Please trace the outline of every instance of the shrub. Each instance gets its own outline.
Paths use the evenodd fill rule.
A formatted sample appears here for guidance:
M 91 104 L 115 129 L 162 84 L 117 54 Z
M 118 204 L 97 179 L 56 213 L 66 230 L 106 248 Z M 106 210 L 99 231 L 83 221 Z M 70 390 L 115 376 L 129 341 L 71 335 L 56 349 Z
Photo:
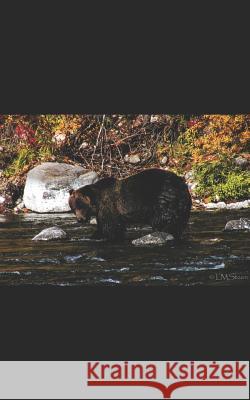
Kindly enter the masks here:
M 198 182 L 195 191 L 198 196 L 208 198 L 213 201 L 220 200 L 239 200 L 250 196 L 250 176 L 248 171 L 242 171 L 238 168 L 235 168 L 232 160 L 220 159 L 222 160 L 208 163 L 203 163 L 199 164 L 194 167 L 194 179 Z
M 22 148 L 19 152 L 17 157 L 10 165 L 5 171 L 5 176 L 7 177 L 18 174 L 19 173 L 23 170 L 25 166 L 29 165 L 36 157 L 36 153 L 31 149 L 27 148 Z
M 227 177 L 226 183 L 221 183 L 214 187 L 214 194 L 218 196 L 220 200 L 239 200 L 244 199 L 250 197 L 250 176 L 248 172 L 243 172 L 237 173 L 232 171 Z

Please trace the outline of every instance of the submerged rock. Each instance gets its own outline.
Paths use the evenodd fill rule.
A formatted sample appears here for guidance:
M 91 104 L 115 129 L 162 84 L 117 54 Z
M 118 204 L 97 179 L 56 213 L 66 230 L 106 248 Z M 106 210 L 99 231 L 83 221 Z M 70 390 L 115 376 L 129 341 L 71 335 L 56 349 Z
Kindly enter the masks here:
M 70 189 L 77 189 L 83 186 L 94 183 L 98 180 L 97 174 L 94 172 L 86 172 L 83 167 L 69 165 L 65 163 L 49 162 L 45 162 L 29 171 L 24 190 L 23 200 L 26 208 L 39 213 L 67 212 L 71 210 L 68 204 L 69 192 Z
M 140 238 L 136 239 L 132 241 L 132 244 L 136 246 L 151 245 L 160 245 L 165 244 L 169 241 L 174 240 L 174 238 L 171 234 L 163 232 L 154 232 L 154 233 L 146 235 Z
M 66 232 L 62 229 L 59 227 L 55 226 L 53 227 L 52 227 L 45 229 L 42 231 L 31 240 L 36 241 L 47 241 L 52 240 L 65 239 L 67 236 Z
M 215 238 L 211 239 L 206 239 L 201 241 L 200 243 L 206 245 L 213 245 L 217 243 L 222 241 L 222 239 L 218 238 Z
M 228 221 L 224 229 L 225 230 L 250 230 L 250 219 L 242 218 L 238 219 L 240 220 L 232 220 Z

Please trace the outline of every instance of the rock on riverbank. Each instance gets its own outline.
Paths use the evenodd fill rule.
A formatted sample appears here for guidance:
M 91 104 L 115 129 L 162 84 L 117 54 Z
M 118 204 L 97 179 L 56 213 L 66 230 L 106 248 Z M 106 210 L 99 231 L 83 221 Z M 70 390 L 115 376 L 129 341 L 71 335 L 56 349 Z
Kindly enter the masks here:
M 202 203 L 205 208 L 206 209 L 210 210 L 211 209 L 220 209 L 237 210 L 242 209 L 250 207 L 250 199 L 246 200 L 237 202 L 231 203 L 226 204 L 225 202 L 211 203 L 206 203 L 208 204 Z
M 45 162 L 29 171 L 24 190 L 23 200 L 26 208 L 39 213 L 67 212 L 71 210 L 68 204 L 69 190 L 72 189 L 78 189 L 79 187 L 94 183 L 98 180 L 97 174 L 94 171 L 88 172 L 83 168 L 78 166 L 73 166 L 65 163 L 49 162 Z

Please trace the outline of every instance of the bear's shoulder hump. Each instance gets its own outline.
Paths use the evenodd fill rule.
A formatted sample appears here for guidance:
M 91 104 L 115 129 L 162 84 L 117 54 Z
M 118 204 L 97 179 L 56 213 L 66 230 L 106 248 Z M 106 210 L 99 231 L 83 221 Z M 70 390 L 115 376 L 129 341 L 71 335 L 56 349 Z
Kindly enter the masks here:
M 104 189 L 108 188 L 112 186 L 116 183 L 116 178 L 112 177 L 106 177 L 108 178 L 104 178 L 100 180 L 95 183 L 95 186 L 99 188 L 97 189 Z

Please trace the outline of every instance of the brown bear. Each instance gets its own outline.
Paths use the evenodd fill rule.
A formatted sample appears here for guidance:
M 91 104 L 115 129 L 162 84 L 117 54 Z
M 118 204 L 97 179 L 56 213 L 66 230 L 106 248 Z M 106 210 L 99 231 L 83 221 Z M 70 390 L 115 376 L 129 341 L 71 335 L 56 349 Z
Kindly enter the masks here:
M 97 231 L 94 236 L 97 238 L 105 238 L 112 241 L 122 239 L 124 235 L 126 225 L 130 223 L 139 223 L 150 224 L 154 230 L 171 233 L 176 239 L 180 238 L 182 233 L 186 226 L 189 218 L 192 203 L 188 188 L 184 180 L 172 172 L 159 169 L 148 169 L 121 180 L 111 177 L 102 179 L 91 185 L 85 186 L 76 190 L 70 190 L 69 205 L 72 210 L 75 214 L 78 222 L 88 222 L 91 216 L 96 216 L 97 220 Z

